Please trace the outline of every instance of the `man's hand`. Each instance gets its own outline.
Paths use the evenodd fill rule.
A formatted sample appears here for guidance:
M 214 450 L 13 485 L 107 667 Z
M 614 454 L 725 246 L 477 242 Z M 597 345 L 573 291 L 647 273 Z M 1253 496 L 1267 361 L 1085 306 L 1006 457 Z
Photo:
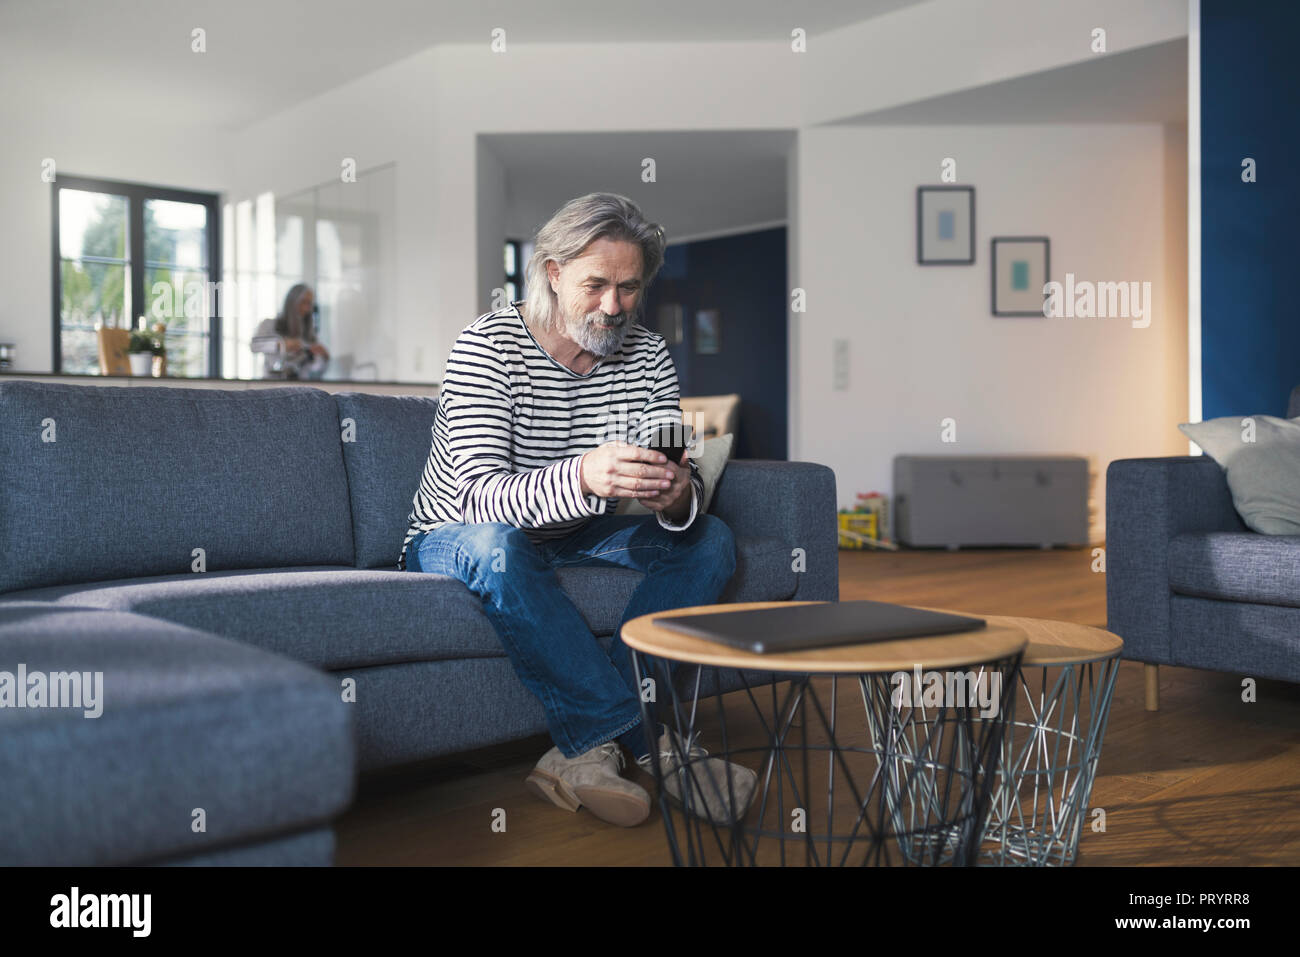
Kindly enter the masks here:
M 582 493 L 602 497 L 635 498 L 652 511 L 671 509 L 686 495 L 690 495 L 689 452 L 683 452 L 681 464 L 671 463 L 663 453 L 618 441 L 604 444 L 584 454 L 580 466 Z
M 690 516 L 693 493 L 690 480 L 689 453 L 684 451 L 681 462 L 666 466 L 674 469 L 675 476 L 670 488 L 659 496 L 643 503 L 649 508 L 656 511 L 662 511 L 664 516 L 669 522 L 680 525 Z M 670 494 L 675 497 L 669 499 Z
M 674 475 L 669 487 L 657 495 L 641 500 L 642 504 L 653 511 L 662 511 L 668 520 L 679 525 L 689 517 L 691 505 L 692 492 L 690 480 L 689 452 L 684 451 L 680 463 L 671 463 L 664 457 L 665 463 L 664 468 L 672 470 Z

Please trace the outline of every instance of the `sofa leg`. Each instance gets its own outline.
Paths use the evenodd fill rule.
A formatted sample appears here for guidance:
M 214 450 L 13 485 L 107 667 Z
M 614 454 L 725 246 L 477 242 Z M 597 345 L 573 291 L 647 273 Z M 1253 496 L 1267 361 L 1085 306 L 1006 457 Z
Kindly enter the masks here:
M 1152 664 L 1144 664 L 1145 692 L 1145 710 L 1152 712 L 1158 711 L 1159 705 L 1159 676 L 1158 665 Z

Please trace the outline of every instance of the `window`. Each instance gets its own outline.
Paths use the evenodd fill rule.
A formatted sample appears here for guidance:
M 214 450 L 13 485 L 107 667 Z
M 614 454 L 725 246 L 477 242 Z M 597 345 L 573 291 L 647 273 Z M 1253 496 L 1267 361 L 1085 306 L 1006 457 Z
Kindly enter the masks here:
M 220 351 L 212 347 L 219 338 L 223 292 L 212 277 L 220 274 L 216 194 L 211 194 L 61 175 L 53 183 L 53 352 L 55 373 L 99 374 L 98 330 L 102 328 L 135 328 L 141 315 L 149 327 L 163 321 L 169 376 L 220 377 Z
M 513 302 L 520 299 L 523 286 L 522 279 L 522 256 L 521 243 L 516 240 L 507 240 L 504 247 L 505 289 L 507 300 Z

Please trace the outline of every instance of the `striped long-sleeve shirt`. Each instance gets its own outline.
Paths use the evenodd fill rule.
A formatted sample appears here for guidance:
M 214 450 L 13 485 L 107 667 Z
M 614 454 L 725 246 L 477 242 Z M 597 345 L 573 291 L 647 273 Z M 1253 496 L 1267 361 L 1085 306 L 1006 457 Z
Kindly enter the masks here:
M 460 333 L 449 356 L 432 433 L 432 445 L 414 500 L 398 565 L 404 569 L 407 545 L 418 532 L 431 530 L 449 522 L 510 524 L 523 530 L 533 542 L 568 535 L 594 516 L 613 511 L 619 499 L 582 494 L 579 466 L 582 454 L 615 439 L 642 444 L 663 423 L 681 423 L 678 378 L 663 337 L 633 323 L 619 351 L 603 358 L 586 374 L 577 374 L 551 357 L 536 341 L 515 305 L 479 317 Z M 684 530 L 693 523 L 704 489 L 697 464 L 688 458 L 692 496 L 689 517 L 679 526 L 655 511 L 658 522 L 667 529 Z

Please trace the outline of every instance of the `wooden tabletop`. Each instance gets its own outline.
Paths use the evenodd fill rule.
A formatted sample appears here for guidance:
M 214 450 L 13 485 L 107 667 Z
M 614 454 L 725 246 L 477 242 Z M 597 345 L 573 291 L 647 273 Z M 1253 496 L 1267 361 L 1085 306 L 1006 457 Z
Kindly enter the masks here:
M 1044 667 L 1085 663 L 1117 656 L 1123 649 L 1123 640 L 1114 634 L 1096 627 L 1050 620 L 1003 616 L 978 615 L 990 623 L 1019 629 L 1025 634 L 1029 642 L 1024 652 L 1022 666 Z M 929 609 L 941 612 L 946 609 Z
M 757 654 L 673 631 L 654 624 L 653 618 L 811 604 L 818 602 L 753 602 L 687 607 L 641 616 L 624 624 L 621 634 L 627 646 L 657 657 L 721 667 L 808 673 L 890 673 L 923 669 L 950 669 L 1004 658 L 1024 649 L 1024 665 L 1043 666 L 1098 660 L 1116 655 L 1122 647 L 1122 640 L 1110 633 L 1090 626 L 1018 617 L 977 615 L 987 621 L 986 628 L 948 635 L 851 645 L 842 645 L 777 654 Z M 948 609 L 928 608 L 953 614 L 971 614 Z
M 916 665 L 924 669 L 957 668 L 1010 656 L 1026 647 L 1027 637 L 1019 627 L 989 623 L 989 627 L 953 635 L 829 647 L 782 653 L 757 654 L 673 631 L 653 624 L 652 618 L 691 614 L 702 614 L 822 603 L 814 602 L 754 602 L 690 607 L 644 615 L 625 623 L 621 635 L 627 646 L 657 657 L 722 667 L 807 673 L 889 673 L 912 670 Z

